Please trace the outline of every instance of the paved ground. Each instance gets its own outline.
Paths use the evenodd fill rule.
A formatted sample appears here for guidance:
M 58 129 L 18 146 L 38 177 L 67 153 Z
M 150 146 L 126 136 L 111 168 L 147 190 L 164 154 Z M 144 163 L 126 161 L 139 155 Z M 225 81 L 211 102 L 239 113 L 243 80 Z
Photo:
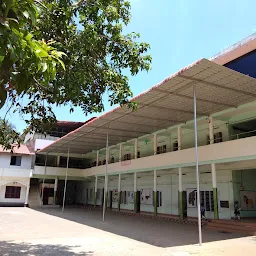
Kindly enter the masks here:
M 80 255 L 130 255 L 160 255 L 165 256 L 169 255 L 177 256 L 200 255 L 205 256 L 228 255 L 233 256 L 240 255 L 255 255 L 256 249 L 256 237 L 240 237 L 236 235 L 219 233 L 213 231 L 203 230 L 203 235 L 204 243 L 202 247 L 197 246 L 197 227 L 188 225 L 177 224 L 166 221 L 152 220 L 131 216 L 125 216 L 111 212 L 106 214 L 106 219 L 105 224 L 101 222 L 101 214 L 100 210 L 66 209 L 63 214 L 59 208 L 53 209 L 34 210 L 26 208 L 0 208 L 0 255 L 6 256 L 13 255 L 59 255 L 63 256 Z

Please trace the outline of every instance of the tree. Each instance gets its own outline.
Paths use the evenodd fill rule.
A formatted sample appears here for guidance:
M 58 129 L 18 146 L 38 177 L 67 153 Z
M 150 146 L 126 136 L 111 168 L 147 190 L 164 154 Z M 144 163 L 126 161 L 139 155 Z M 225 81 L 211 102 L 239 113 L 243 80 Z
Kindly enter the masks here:
M 27 121 L 31 129 L 41 132 L 45 130 L 45 125 L 55 121 L 56 119 L 52 109 L 53 105 L 69 105 L 72 112 L 74 106 L 80 106 L 85 114 L 97 112 L 104 110 L 102 95 L 108 92 L 110 105 L 118 104 L 132 106 L 136 106 L 128 102 L 132 94 L 128 82 L 128 74 L 135 75 L 141 70 L 150 70 L 151 57 L 147 53 L 149 44 L 138 42 L 139 34 L 134 33 L 123 35 L 123 28 L 130 22 L 130 2 L 123 0 L 82 0 L 78 1 L 66 0 L 46 0 L 36 1 L 14 0 L 12 1 L 1 1 L 0 20 L 1 46 L 0 55 L 0 84 L 1 100 L 0 108 L 7 101 L 11 101 L 14 111 L 18 111 L 22 114 L 29 114 L 31 118 Z M 22 97 L 28 97 L 28 102 L 24 107 L 21 102 Z
M 14 145 L 16 144 L 20 145 L 21 141 L 19 134 L 16 130 L 14 126 L 10 123 L 0 118 L 0 145 L 3 146 L 4 149 L 10 149 L 12 150 Z

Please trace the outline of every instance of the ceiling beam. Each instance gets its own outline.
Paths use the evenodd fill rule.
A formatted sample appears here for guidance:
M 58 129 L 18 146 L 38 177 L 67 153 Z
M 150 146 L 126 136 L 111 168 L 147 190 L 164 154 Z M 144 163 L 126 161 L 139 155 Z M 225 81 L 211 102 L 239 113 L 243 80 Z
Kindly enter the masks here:
M 140 115 L 136 114 L 136 111 L 135 114 L 130 114 L 134 117 L 142 118 L 146 119 L 144 118 L 148 119 L 152 119 L 158 121 L 166 121 L 172 123 L 181 123 L 186 121 L 182 120 L 173 120 L 165 118 L 151 117 L 143 115 Z
M 92 127 L 101 130 L 99 129 L 104 129 L 110 131 L 117 131 L 124 132 L 133 133 L 137 133 L 144 134 L 150 132 L 148 131 L 142 131 L 132 130 L 128 129 L 130 130 L 124 129 L 118 129 L 107 127 L 99 127 L 93 126 Z
M 148 104 L 138 103 L 139 107 L 140 105 L 145 106 L 151 108 L 155 108 L 164 110 L 169 111 L 174 111 L 182 113 L 190 114 L 193 115 L 194 113 L 193 111 L 178 109 L 166 107 L 155 105 Z M 197 115 L 202 116 L 207 116 L 207 114 L 203 113 L 201 113 L 197 111 Z
M 182 75 L 180 75 L 178 76 L 188 80 L 204 84 L 214 87 L 220 88 L 223 89 L 228 90 L 241 94 L 252 97 L 256 97 L 256 94 L 240 90 L 235 88 L 231 88 L 226 86 L 217 84 L 215 83 L 209 82 L 195 78 L 191 77 L 189 77 Z M 256 87 L 256 82 L 255 85 Z
M 211 103 L 213 104 L 225 106 L 230 108 L 234 108 L 238 107 L 235 105 L 224 103 L 218 102 L 211 100 L 201 99 L 197 97 L 197 101 L 203 102 L 206 103 Z M 194 100 L 193 96 L 181 95 L 183 94 L 175 93 L 171 92 L 157 88 L 154 90 L 156 90 L 160 92 L 168 94 L 177 96 L 183 98 L 191 100 Z

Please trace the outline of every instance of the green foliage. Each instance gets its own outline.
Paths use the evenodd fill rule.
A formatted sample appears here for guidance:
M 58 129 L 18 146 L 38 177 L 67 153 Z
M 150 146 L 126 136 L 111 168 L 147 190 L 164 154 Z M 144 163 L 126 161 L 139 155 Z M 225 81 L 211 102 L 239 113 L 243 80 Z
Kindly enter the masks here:
M 2 145 L 5 150 L 8 150 L 13 148 L 14 144 L 19 146 L 21 142 L 21 140 L 18 132 L 16 132 L 14 127 L 8 122 L 7 122 L 2 119 L 0 119 L 0 145 Z
M 118 104 L 136 108 L 136 103 L 127 103 L 132 95 L 128 82 L 127 74 L 136 75 L 139 71 L 150 70 L 151 57 L 147 53 L 149 44 L 138 42 L 139 34 L 135 33 L 124 35 L 123 29 L 130 21 L 130 2 L 123 0 L 82 0 L 78 1 L 66 0 L 43 0 L 39 1 L 27 0 L 17 0 L 9 1 L 5 0 L 0 2 L 0 109 L 7 100 L 12 102 L 15 110 L 30 117 L 27 122 L 31 129 L 38 131 L 44 131 L 47 124 L 56 120 L 55 116 L 52 110 L 53 105 L 69 105 L 72 112 L 74 106 L 80 106 L 85 114 L 104 111 L 102 95 L 108 93 L 110 105 Z M 29 99 L 25 106 L 21 103 L 24 96 Z

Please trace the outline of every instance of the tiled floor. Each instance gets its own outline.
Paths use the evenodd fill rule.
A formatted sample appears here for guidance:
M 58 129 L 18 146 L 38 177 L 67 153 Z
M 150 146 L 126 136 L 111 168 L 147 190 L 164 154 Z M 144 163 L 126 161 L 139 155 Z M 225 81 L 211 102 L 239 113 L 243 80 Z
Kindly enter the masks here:
M 256 237 L 250 237 L 239 238 L 238 235 L 220 233 L 203 229 L 203 237 L 204 243 L 202 247 L 196 246 L 198 239 L 197 230 L 197 226 L 172 223 L 168 221 L 141 218 L 141 217 L 121 215 L 114 212 L 107 212 L 105 223 L 102 222 L 102 213 L 99 209 L 93 210 L 77 209 L 67 208 L 63 214 L 60 209 L 53 209 L 49 208 L 41 210 L 34 210 L 27 208 L 0 208 L 0 255 L 100 255 L 202 255 L 206 256 L 215 255 L 253 255 L 256 251 Z

